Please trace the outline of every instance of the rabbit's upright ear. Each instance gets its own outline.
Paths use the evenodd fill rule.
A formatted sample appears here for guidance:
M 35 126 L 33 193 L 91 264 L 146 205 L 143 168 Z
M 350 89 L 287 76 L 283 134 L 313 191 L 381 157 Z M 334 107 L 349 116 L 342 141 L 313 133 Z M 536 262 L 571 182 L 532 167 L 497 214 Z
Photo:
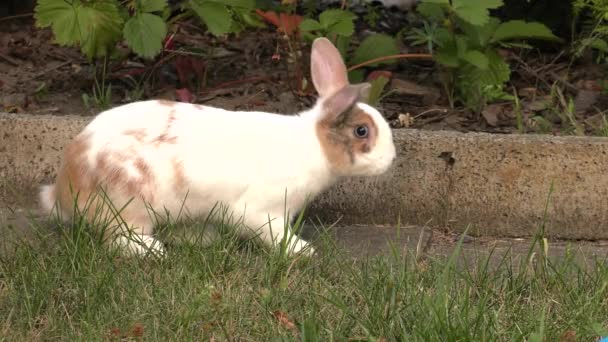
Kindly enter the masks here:
M 311 77 L 316 90 L 321 97 L 329 97 L 349 84 L 347 70 L 342 58 L 339 52 L 333 44 L 327 39 L 322 37 L 315 39 L 312 45 L 311 56 Z

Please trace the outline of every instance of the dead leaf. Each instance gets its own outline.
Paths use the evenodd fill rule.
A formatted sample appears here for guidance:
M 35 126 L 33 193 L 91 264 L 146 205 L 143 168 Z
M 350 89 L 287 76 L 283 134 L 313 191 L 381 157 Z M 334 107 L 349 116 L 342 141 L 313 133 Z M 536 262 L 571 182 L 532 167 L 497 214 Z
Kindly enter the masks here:
M 503 109 L 503 105 L 499 104 L 490 104 L 483 109 L 482 114 L 485 120 L 488 124 L 489 125 L 493 127 L 497 127 L 499 119 L 498 118 L 499 114 L 501 113 Z
M 398 117 L 397 122 L 400 127 L 408 128 L 412 126 L 414 122 L 414 119 L 409 112 L 404 114 L 399 114 Z
M 291 333 L 297 334 L 298 330 L 294 322 L 288 317 L 287 313 L 286 313 L 282 311 L 278 310 L 273 312 L 274 317 L 276 318 L 283 327 L 291 331 L 293 332 Z
M 428 105 L 434 104 L 441 96 L 440 91 L 436 88 L 419 85 L 413 82 L 401 79 L 393 78 L 390 85 L 391 89 L 396 93 L 401 95 L 405 95 L 421 97 L 423 104 Z
M 132 337 L 142 337 L 144 334 L 144 327 L 142 323 L 135 323 L 131 328 L 129 334 Z
M 537 88 L 533 87 L 526 87 L 518 90 L 518 95 L 521 97 L 529 99 L 534 99 L 537 93 Z
M 577 341 L 576 335 L 576 331 L 572 330 L 566 330 L 561 336 L 559 340 L 561 342 L 573 342 Z

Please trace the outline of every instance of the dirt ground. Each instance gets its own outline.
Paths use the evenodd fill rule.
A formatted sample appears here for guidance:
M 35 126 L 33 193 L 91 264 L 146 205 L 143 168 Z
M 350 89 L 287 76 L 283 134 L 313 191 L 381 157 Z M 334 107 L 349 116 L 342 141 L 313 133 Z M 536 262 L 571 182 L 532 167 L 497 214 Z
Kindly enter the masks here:
M 314 94 L 297 91 L 291 86 L 294 66 L 282 45 L 280 36 L 271 28 L 250 30 L 222 39 L 212 37 L 199 27 L 195 19 L 180 22 L 171 28 L 173 45 L 153 60 L 143 60 L 129 54 L 125 46 L 120 46 L 117 52 L 120 57 L 110 62 L 104 79 L 111 85 L 111 106 L 146 98 L 186 99 L 202 104 L 238 110 L 260 110 L 292 114 L 314 103 Z M 76 49 L 54 45 L 51 30 L 35 28 L 33 18 L 26 16 L 0 18 L 0 110 L 25 114 L 78 115 L 93 115 L 104 109 L 94 103 L 95 67 Z M 549 52 L 510 50 L 504 52 L 512 68 L 512 79 L 508 92 L 515 88 L 520 98 L 525 131 L 558 134 L 566 134 L 568 122 L 554 112 L 561 106 L 550 93 L 552 84 L 558 84 L 576 105 L 576 118 L 588 134 L 597 134 L 606 124 L 603 111 L 608 108 L 608 97 L 604 91 L 605 68 L 593 62 L 591 58 L 584 58 L 571 65 L 569 57 L 562 50 Z M 401 60 L 397 63 L 365 71 L 389 71 L 392 75 L 386 96 L 378 107 L 395 128 L 441 129 L 503 133 L 517 133 L 516 115 L 511 101 L 500 102 L 486 107 L 481 113 L 475 113 L 460 106 L 450 108 L 435 65 L 431 60 Z M 359 22 L 355 42 L 370 31 L 393 33 L 395 25 L 403 25 L 401 21 L 370 28 Z M 426 52 L 422 48 L 414 47 L 403 38 L 400 48 L 402 53 Z M 305 71 L 308 66 L 308 47 L 304 47 L 300 64 Z M 548 129 L 541 126 L 533 117 L 542 116 L 553 125 Z M 97 74 L 102 75 L 98 66 Z

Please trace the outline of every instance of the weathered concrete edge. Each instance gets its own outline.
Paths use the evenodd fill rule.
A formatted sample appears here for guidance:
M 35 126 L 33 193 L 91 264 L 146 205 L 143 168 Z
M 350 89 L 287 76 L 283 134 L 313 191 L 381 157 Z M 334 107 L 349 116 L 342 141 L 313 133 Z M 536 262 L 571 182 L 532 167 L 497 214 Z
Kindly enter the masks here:
M 394 130 L 398 159 L 389 173 L 375 178 L 348 178 L 316 199 L 308 213 L 328 223 L 340 219 L 342 223 L 381 224 L 413 224 L 446 227 L 459 231 L 469 228 L 471 233 L 492 236 L 531 236 L 544 221 L 548 236 L 575 239 L 608 239 L 608 139 L 584 137 L 558 137 L 531 135 L 500 135 L 443 131 Z M 92 119 L 76 116 L 49 116 L 19 115 L 0 113 L 0 205 L 13 205 L 31 202 L 37 185 L 52 180 L 63 145 Z

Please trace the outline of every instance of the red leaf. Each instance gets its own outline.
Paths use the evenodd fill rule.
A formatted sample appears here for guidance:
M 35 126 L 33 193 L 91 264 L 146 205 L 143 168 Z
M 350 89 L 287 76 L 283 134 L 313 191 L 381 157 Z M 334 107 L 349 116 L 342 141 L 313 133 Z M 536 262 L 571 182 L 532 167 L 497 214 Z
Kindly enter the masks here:
M 278 28 L 280 27 L 279 17 L 278 16 L 276 12 L 272 11 L 265 12 L 261 10 L 257 9 L 256 8 L 256 13 L 270 23 L 274 25 Z
M 289 35 L 296 31 L 297 30 L 299 25 L 303 19 L 303 17 L 298 15 L 293 15 L 282 13 L 281 12 L 280 19 L 281 23 L 281 27 L 284 31 L 286 33 Z
M 194 95 L 186 88 L 175 89 L 176 96 L 178 100 L 178 101 L 191 103 L 194 99 Z
M 256 13 L 266 20 L 268 22 L 272 24 L 280 30 L 287 34 L 291 34 L 297 31 L 298 28 L 303 19 L 303 17 L 299 15 L 292 15 L 285 13 L 281 13 L 277 15 L 277 12 L 272 11 L 265 12 L 256 8 Z
M 163 45 L 164 49 L 173 49 L 174 45 L 174 39 L 175 33 L 173 33 L 169 36 L 165 37 Z

